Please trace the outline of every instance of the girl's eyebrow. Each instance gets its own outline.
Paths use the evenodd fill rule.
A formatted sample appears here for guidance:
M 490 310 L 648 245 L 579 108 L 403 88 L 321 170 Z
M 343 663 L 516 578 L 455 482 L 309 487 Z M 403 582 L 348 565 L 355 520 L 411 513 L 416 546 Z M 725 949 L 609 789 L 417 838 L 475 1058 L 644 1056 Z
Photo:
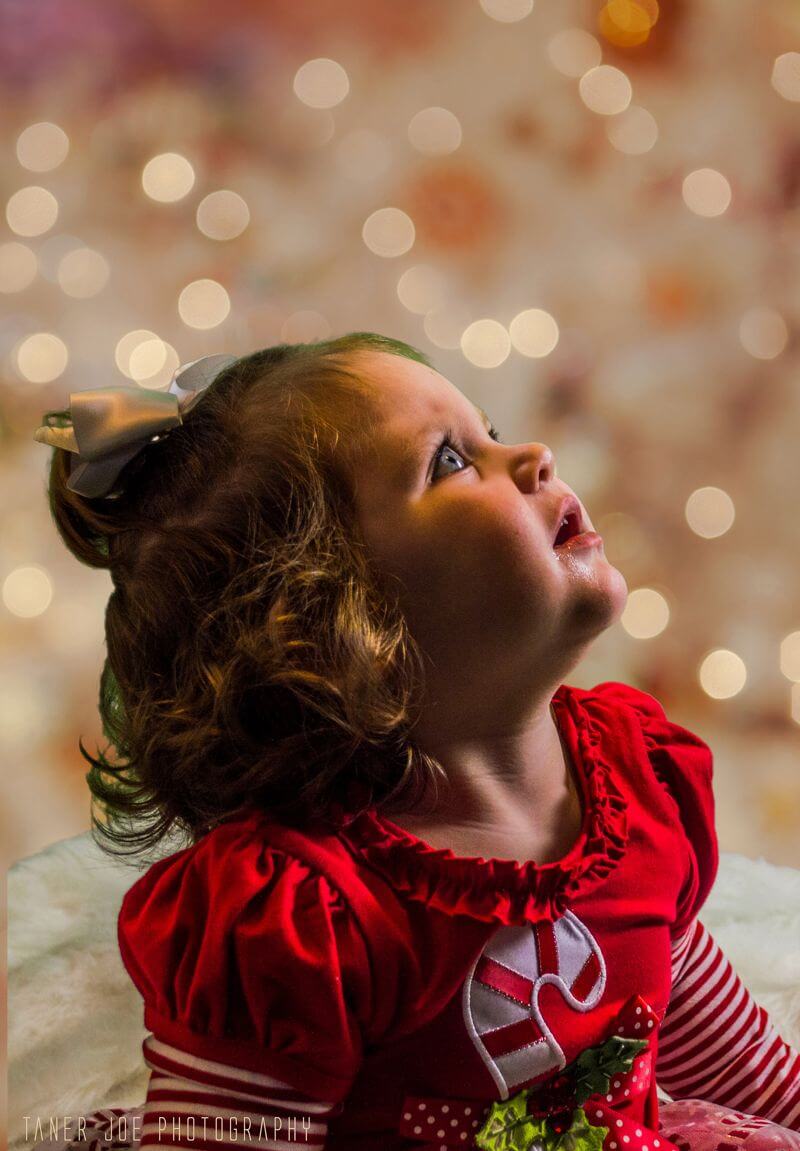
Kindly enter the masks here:
M 434 431 L 441 432 L 441 426 L 437 424 L 422 429 L 419 434 L 413 437 L 402 437 L 400 441 L 401 451 L 397 469 L 398 481 L 402 483 L 410 482 L 422 466 L 427 463 L 426 455 L 428 450 L 430 437 Z M 488 433 L 493 427 L 492 421 L 484 409 L 474 402 L 470 401 L 473 407 L 480 416 Z

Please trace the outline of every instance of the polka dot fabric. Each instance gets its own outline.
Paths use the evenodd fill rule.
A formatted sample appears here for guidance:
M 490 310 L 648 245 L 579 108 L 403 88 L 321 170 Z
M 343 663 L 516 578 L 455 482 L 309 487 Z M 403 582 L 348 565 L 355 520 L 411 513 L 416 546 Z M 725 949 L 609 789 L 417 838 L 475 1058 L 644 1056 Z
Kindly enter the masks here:
M 679 1151 L 800 1151 L 800 1134 L 768 1120 L 699 1099 L 684 1099 L 661 1104 L 659 1116 L 660 1131 L 675 1144 Z

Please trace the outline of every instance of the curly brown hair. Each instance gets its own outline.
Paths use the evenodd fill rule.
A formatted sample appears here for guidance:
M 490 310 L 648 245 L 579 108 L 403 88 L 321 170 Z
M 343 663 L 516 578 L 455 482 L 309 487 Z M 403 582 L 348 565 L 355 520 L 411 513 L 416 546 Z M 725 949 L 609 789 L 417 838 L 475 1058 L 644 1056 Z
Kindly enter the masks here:
M 431 364 L 423 354 L 403 342 L 360 331 L 324 342 L 271 347 L 243 357 L 223 370 L 178 427 L 135 457 L 123 472 L 123 494 L 114 499 L 82 497 L 68 489 L 69 452 L 55 448 L 49 478 L 50 510 L 63 541 L 79 561 L 111 572 L 113 587 L 105 615 L 107 657 L 101 674 L 99 705 L 104 734 L 123 763 L 79 749 L 89 764 L 92 833 L 100 849 L 115 857 L 150 852 L 175 828 L 184 842 L 194 843 L 216 824 L 253 804 L 295 825 L 316 818 L 334 823 L 373 804 L 398 811 L 413 805 L 442 769 L 410 741 L 423 683 L 423 660 L 394 597 L 373 570 L 356 528 L 350 469 L 374 417 L 351 356 L 361 350 L 380 350 Z

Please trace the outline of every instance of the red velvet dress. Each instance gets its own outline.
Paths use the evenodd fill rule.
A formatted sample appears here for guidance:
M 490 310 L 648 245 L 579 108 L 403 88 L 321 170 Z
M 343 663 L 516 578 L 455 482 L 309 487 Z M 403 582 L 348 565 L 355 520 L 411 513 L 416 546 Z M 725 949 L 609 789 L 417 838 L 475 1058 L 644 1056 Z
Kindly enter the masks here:
M 714 881 L 718 868 L 710 751 L 701 739 L 668 720 L 652 696 L 611 681 L 586 690 L 561 685 L 553 699 L 555 718 L 578 775 L 584 813 L 579 837 L 562 860 L 545 863 L 463 857 L 430 846 L 372 809 L 338 829 L 291 829 L 254 810 L 219 825 L 196 845 L 154 864 L 125 896 L 119 918 L 119 943 L 124 963 L 144 1001 L 152 1064 L 163 1076 L 196 1072 L 220 1090 L 224 1066 L 238 1069 L 240 1088 L 257 1085 L 288 1110 L 292 1100 L 316 1100 L 317 1146 L 358 1151 L 468 1147 L 492 1106 L 533 1087 L 532 1101 L 554 1115 L 568 1105 L 563 1069 L 614 1034 L 646 1042 L 628 1070 L 615 1074 L 583 1104 L 590 1123 L 608 1128 L 604 1149 L 670 1151 L 679 1146 L 661 1132 L 654 1074 L 660 1027 L 670 999 L 672 942 L 688 932 Z M 155 1089 L 147 1104 L 158 1109 Z

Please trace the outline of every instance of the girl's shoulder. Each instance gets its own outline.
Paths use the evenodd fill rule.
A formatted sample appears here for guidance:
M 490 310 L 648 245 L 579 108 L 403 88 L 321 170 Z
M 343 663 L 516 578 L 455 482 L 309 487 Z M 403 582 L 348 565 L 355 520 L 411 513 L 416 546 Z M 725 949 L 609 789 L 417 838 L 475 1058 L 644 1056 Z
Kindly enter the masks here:
M 144 1001 L 146 1027 L 160 1040 L 202 1058 L 216 1059 L 306 1086 L 324 1096 L 338 1096 L 357 1063 L 361 1030 L 369 1026 L 372 1000 L 372 959 L 363 930 L 358 873 L 343 849 L 337 850 L 335 835 L 287 828 L 258 811 L 249 811 L 215 827 L 193 845 L 155 862 L 125 893 L 118 919 L 118 941 L 123 963 Z M 309 1052 L 304 1046 L 316 1035 L 317 1049 Z
M 654 784 L 666 793 L 688 845 L 690 864 L 674 928 L 676 934 L 686 928 L 707 898 L 718 872 L 719 858 L 713 785 L 714 762 L 711 748 L 697 733 L 671 719 L 660 702 L 647 692 L 622 682 L 608 681 L 580 693 L 586 706 L 590 707 L 609 732 L 627 731 L 636 735 L 651 767 Z
M 140 927 L 151 937 L 156 933 L 172 934 L 178 925 L 201 924 L 204 936 L 228 934 L 245 917 L 250 917 L 280 902 L 283 915 L 297 912 L 307 916 L 312 903 L 344 922 L 353 917 L 352 904 L 361 905 L 363 883 L 352 855 L 346 851 L 337 835 L 318 824 L 302 829 L 287 825 L 252 806 L 216 825 L 192 845 L 154 862 L 124 895 L 119 918 L 121 944 Z

